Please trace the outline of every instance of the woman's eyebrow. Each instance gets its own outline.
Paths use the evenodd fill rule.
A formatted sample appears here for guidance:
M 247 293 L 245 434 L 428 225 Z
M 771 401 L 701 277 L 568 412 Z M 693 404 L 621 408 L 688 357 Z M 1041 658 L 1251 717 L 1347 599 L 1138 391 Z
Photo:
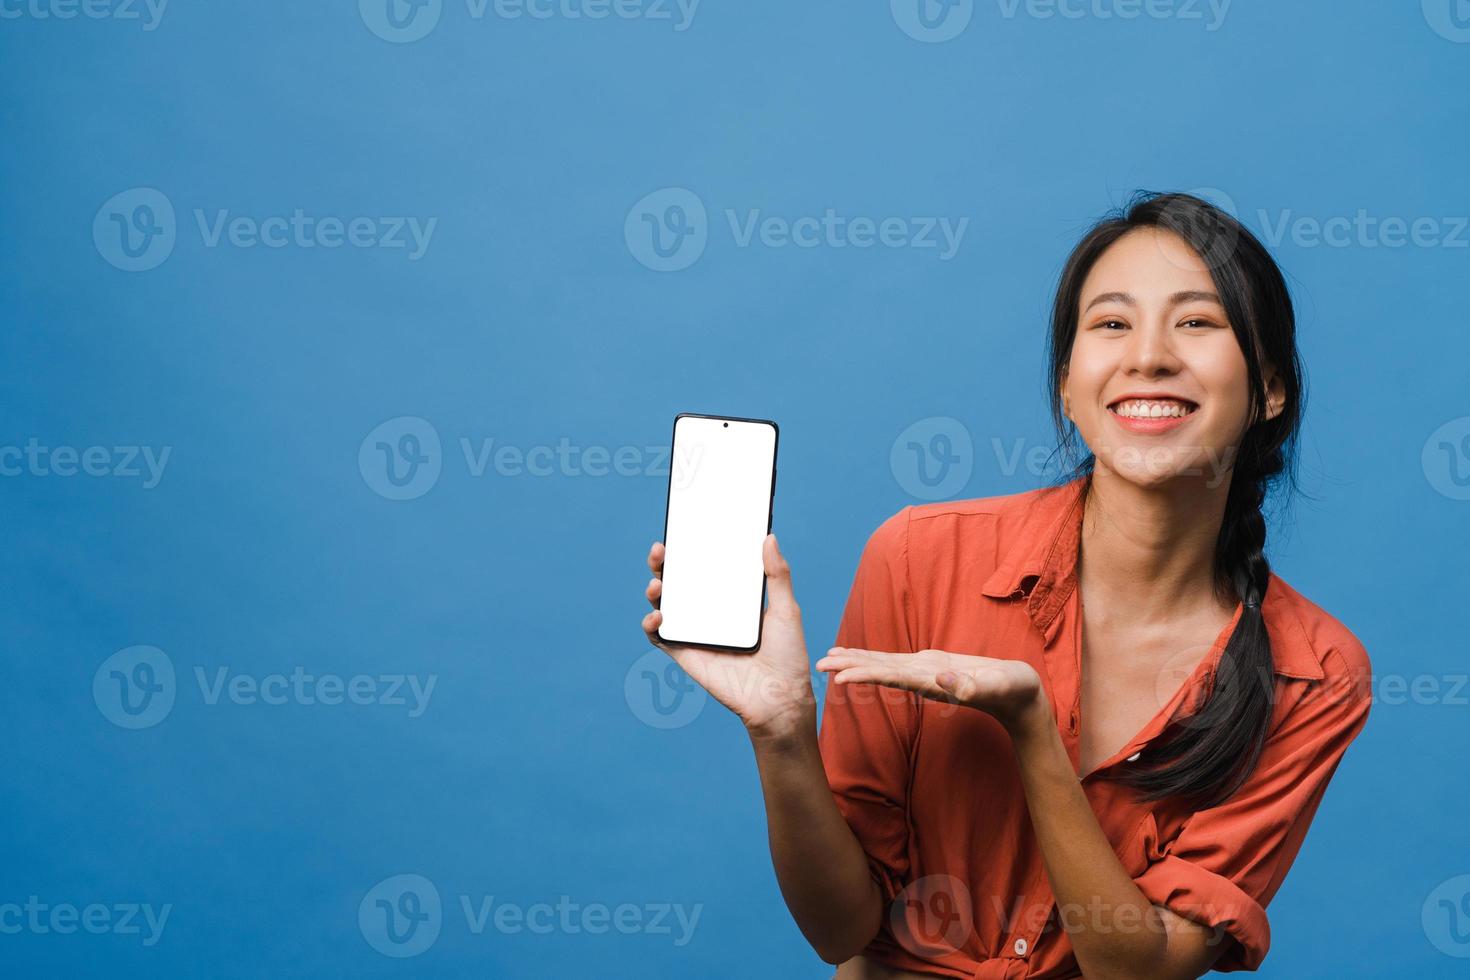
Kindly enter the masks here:
M 1218 294 L 1211 291 L 1187 290 L 1177 292 L 1170 297 L 1170 305 L 1179 305 L 1185 303 L 1199 301 L 1209 302 L 1219 305 L 1223 305 Z
M 1092 299 L 1083 310 L 1084 314 L 1089 309 L 1096 305 L 1106 302 L 1118 302 L 1128 305 L 1137 305 L 1136 301 L 1132 295 L 1127 292 L 1103 292 Z
M 1223 306 L 1217 293 L 1211 291 L 1197 290 L 1184 290 L 1172 294 L 1169 298 L 1169 305 L 1175 306 L 1185 303 L 1199 301 L 1209 302 Z M 1127 305 L 1137 306 L 1137 301 L 1130 293 L 1113 291 L 1102 293 L 1093 298 L 1083 310 L 1084 313 L 1096 305 L 1107 302 L 1117 302 Z

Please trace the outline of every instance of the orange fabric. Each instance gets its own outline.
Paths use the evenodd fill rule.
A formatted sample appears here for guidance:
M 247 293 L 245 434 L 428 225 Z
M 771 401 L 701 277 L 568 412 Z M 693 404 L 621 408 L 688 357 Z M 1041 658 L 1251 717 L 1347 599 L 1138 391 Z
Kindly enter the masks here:
M 1077 964 L 1059 916 L 1085 917 L 1087 909 L 1058 910 L 1041 860 L 1008 736 L 998 722 L 981 712 L 869 685 L 828 685 L 820 734 L 822 756 L 837 804 L 862 845 L 890 908 L 866 955 L 891 967 L 957 978 L 1078 977 Z M 1220 806 L 1196 812 L 1172 800 L 1143 804 L 1136 792 L 1106 778 L 1145 753 L 1171 722 L 1184 722 L 1204 702 L 1241 609 L 1208 649 L 1187 653 L 1173 679 L 1160 682 L 1158 714 L 1126 745 L 1081 780 L 1086 796 L 1123 865 L 1149 901 L 1218 931 L 1225 946 L 1216 970 L 1255 970 L 1263 960 L 1270 940 L 1265 907 L 1280 887 L 1343 753 L 1366 722 L 1370 704 L 1370 662 L 1362 645 L 1346 628 L 1273 575 L 1262 606 L 1273 651 L 1276 698 L 1270 733 L 1259 765 L 1239 793 Z M 1081 646 L 1077 567 L 1081 480 L 1063 486 L 992 498 L 907 507 L 883 523 L 866 543 L 835 645 L 895 652 L 929 649 L 1026 660 L 1040 673 L 1074 769 L 1078 766 Z

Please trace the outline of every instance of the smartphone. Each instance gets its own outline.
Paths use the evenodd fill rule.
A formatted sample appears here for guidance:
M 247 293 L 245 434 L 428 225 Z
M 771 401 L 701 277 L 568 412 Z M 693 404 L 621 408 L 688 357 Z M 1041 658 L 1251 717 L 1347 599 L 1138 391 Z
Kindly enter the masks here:
M 776 472 L 778 425 L 768 420 L 682 413 L 674 421 L 664 535 L 665 555 L 662 580 L 660 640 L 666 643 L 747 652 L 759 649 L 766 587 L 762 555 L 763 540 L 771 530 Z

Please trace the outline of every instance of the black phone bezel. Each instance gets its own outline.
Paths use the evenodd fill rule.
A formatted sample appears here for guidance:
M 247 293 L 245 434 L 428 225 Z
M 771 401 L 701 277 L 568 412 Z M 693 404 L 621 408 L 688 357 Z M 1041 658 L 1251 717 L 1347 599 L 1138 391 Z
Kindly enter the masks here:
M 669 474 L 666 489 L 664 530 L 661 539 L 667 547 L 667 539 L 669 508 L 672 486 L 674 441 L 679 420 L 687 417 L 768 425 L 773 429 L 772 469 L 767 524 L 768 536 L 773 526 L 774 500 L 778 470 L 780 428 L 774 420 L 689 412 L 681 412 L 676 415 L 671 428 Z M 763 571 L 756 643 L 752 646 L 746 647 L 724 645 L 669 639 L 662 635 L 662 623 L 656 634 L 661 643 L 677 646 L 687 646 L 721 651 L 749 653 L 758 651 L 763 640 L 764 614 L 766 606 L 768 581 Z

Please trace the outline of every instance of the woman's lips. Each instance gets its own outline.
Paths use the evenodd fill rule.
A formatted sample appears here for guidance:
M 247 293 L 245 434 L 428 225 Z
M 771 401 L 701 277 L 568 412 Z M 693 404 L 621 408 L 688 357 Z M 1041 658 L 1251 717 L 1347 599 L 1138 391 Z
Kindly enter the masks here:
M 1186 422 L 1198 412 L 1198 406 L 1190 405 L 1188 411 L 1181 415 L 1165 415 L 1153 417 L 1119 414 L 1112 405 L 1108 407 L 1108 414 L 1126 431 L 1139 434 L 1152 435 L 1165 433 L 1173 430 Z
M 1192 418 L 1194 413 L 1177 417 L 1139 418 L 1121 416 L 1109 411 L 1110 416 L 1127 431 L 1140 434 L 1159 434 L 1170 431 L 1185 423 Z

